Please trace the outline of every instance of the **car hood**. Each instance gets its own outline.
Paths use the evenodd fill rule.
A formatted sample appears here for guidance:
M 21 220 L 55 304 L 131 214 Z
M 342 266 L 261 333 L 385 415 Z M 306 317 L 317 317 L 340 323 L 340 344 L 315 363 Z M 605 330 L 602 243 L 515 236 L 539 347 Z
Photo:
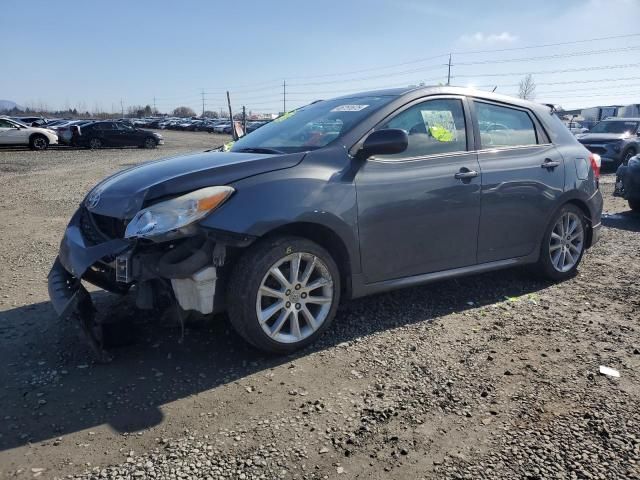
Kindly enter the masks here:
M 32 132 L 36 133 L 41 133 L 47 135 L 52 135 L 56 136 L 57 134 L 58 133 L 51 128 L 33 127 L 29 127 L 29 131 Z
M 290 168 L 300 163 L 305 154 L 301 153 L 280 155 L 226 152 L 208 152 L 172 157 L 142 164 L 119 172 L 104 180 L 91 190 L 83 202 L 86 207 L 93 213 L 124 219 L 131 219 L 143 206 L 158 199 L 180 195 L 204 187 L 228 184 L 251 176 L 276 170 Z
M 577 136 L 578 141 L 582 143 L 606 142 L 610 142 L 620 140 L 627 139 L 629 138 L 628 134 L 626 137 L 624 134 L 607 134 L 603 133 L 601 134 L 597 133 L 591 134 L 588 133 Z

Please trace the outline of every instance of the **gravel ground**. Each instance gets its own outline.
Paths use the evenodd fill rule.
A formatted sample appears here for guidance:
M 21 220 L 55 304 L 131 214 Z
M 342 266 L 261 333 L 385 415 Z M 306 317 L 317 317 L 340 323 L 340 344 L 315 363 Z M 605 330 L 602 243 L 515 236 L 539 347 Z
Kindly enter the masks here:
M 478 479 L 640 478 L 640 217 L 631 215 L 625 202 L 612 197 L 614 175 L 605 173 L 602 183 L 606 211 L 602 241 L 586 255 L 578 276 L 557 286 L 535 280 L 524 270 L 503 271 L 360 299 L 343 305 L 331 330 L 318 343 L 293 357 L 268 357 L 246 346 L 222 316 L 190 323 L 183 339 L 179 328 L 134 313 L 128 303 L 97 291 L 93 295 L 104 315 L 133 317 L 137 333 L 137 343 L 115 350 L 116 360 L 108 365 L 93 365 L 73 326 L 57 320 L 46 298 L 46 275 L 66 222 L 86 191 L 107 173 L 143 161 L 223 144 L 225 137 L 205 134 L 166 132 L 166 145 L 156 150 L 54 150 L 38 153 L 17 149 L 0 149 L 0 384 L 0 478 L 213 479 L 427 478 Z M 598 374 L 600 364 L 620 370 L 620 379 Z

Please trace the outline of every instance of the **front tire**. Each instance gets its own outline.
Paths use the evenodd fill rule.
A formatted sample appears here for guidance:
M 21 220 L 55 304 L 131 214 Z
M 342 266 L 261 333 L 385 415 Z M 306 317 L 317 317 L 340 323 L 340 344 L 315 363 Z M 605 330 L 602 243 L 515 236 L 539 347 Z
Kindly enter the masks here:
M 562 281 L 574 276 L 585 250 L 587 234 L 587 227 L 584 217 L 584 213 L 576 206 L 572 204 L 565 204 L 556 212 L 548 226 L 543 239 L 537 269 L 542 276 L 552 281 Z
M 147 137 L 144 142 L 143 147 L 147 149 L 153 149 L 157 147 L 157 142 L 154 138 L 150 137 Z
M 33 135 L 30 139 L 29 144 L 30 148 L 35 151 L 39 151 L 46 150 L 49 145 L 49 141 L 47 137 L 43 135 Z
M 227 302 L 230 320 L 235 330 L 248 342 L 259 349 L 269 353 L 284 354 L 303 348 L 316 340 L 330 325 L 336 313 L 340 297 L 340 277 L 338 268 L 331 256 L 325 249 L 307 239 L 290 236 L 283 236 L 264 240 L 254 246 L 243 255 L 235 266 L 227 290 Z
M 625 152 L 622 162 L 621 163 L 621 164 L 626 166 L 631 158 L 632 158 L 637 154 L 636 150 L 632 147 Z

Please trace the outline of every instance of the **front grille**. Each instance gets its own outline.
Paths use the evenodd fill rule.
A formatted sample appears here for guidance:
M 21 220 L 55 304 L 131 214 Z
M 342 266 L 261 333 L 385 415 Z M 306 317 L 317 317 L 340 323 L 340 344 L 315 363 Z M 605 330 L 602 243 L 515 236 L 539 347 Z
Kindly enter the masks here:
M 82 207 L 80 218 L 80 229 L 86 241 L 91 245 L 96 245 L 112 239 L 119 239 L 124 238 L 126 226 L 125 221 L 117 218 L 96 214 L 90 213 L 86 208 Z
M 95 214 L 91 214 L 97 229 L 110 239 L 119 239 L 124 238 L 126 228 L 126 224 L 124 220 L 112 217 Z

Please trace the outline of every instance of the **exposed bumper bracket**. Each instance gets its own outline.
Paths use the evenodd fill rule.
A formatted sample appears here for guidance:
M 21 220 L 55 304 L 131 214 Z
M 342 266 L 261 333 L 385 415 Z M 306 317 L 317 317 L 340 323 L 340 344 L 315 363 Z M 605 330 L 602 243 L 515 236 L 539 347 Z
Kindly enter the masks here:
M 60 319 L 73 319 L 79 323 L 82 333 L 97 361 L 101 363 L 111 362 L 112 358 L 103 348 L 103 338 L 101 325 L 95 322 L 95 309 L 89 294 L 79 280 L 71 275 L 62 265 L 59 259 L 57 258 L 48 276 L 48 290 L 51 301 Z

